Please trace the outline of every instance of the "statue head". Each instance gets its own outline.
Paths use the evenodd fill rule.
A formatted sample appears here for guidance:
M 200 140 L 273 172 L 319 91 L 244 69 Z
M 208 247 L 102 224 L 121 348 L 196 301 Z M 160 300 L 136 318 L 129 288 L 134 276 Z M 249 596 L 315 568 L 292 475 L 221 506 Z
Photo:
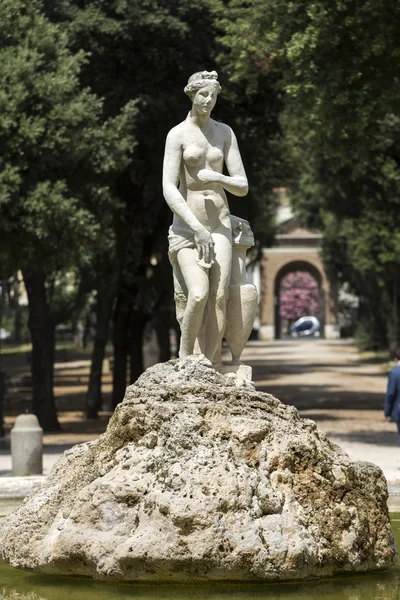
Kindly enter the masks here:
M 190 76 L 187 84 L 184 89 L 184 91 L 189 97 L 192 101 L 197 91 L 201 89 L 206 86 L 211 85 L 215 87 L 218 94 L 222 89 L 218 81 L 218 75 L 216 71 L 201 71 L 197 72 Z

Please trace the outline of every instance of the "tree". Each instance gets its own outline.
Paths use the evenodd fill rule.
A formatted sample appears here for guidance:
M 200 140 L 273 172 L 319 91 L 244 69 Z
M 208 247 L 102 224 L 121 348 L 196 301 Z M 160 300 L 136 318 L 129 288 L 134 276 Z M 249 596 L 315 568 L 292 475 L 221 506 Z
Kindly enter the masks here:
M 73 0 L 46 3 L 47 15 L 68 31 L 74 51 L 83 48 L 89 56 L 81 75 L 81 82 L 105 99 L 106 117 L 114 117 L 127 102 L 133 98 L 140 109 L 135 134 L 137 142 L 131 164 L 121 176 L 115 189 L 118 207 L 114 214 L 113 229 L 115 244 L 110 260 L 105 263 L 102 279 L 107 290 L 114 290 L 108 296 L 107 307 L 103 305 L 103 314 L 112 315 L 117 297 L 113 319 L 115 348 L 114 383 L 120 389 L 125 389 L 127 368 L 126 334 L 135 350 L 141 346 L 141 333 L 143 322 L 143 305 L 147 317 L 149 308 L 156 306 L 153 300 L 159 283 L 152 274 L 151 256 L 164 246 L 158 262 L 167 264 L 166 240 L 171 214 L 163 198 L 161 188 L 161 171 L 165 140 L 168 130 L 186 115 L 190 104 L 182 91 L 189 74 L 197 70 L 214 67 L 212 20 L 207 4 L 195 6 L 189 1 L 133 0 L 123 3 L 105 1 L 83 3 Z M 89 396 L 91 406 L 99 406 L 100 372 L 98 368 L 91 378 L 93 392 Z M 169 278 L 169 287 L 172 288 L 172 273 Z M 95 407 L 89 414 L 96 416 Z M 169 300 L 171 294 L 166 293 L 165 298 Z
M 289 3 L 279 0 L 257 0 L 249 4 L 239 0 L 231 0 L 223 5 L 229 7 L 222 22 L 225 43 L 231 46 L 230 62 L 234 79 L 246 82 L 250 89 L 256 89 L 260 72 L 276 75 L 276 87 L 284 97 L 284 109 L 281 116 L 288 151 L 292 157 L 293 173 L 289 181 L 295 205 L 310 225 L 318 226 L 325 232 L 324 255 L 328 269 L 335 269 L 342 281 L 348 280 L 370 309 L 376 338 L 371 342 L 377 346 L 387 343 L 388 334 L 394 344 L 399 334 L 397 326 L 390 325 L 398 322 L 399 280 L 398 253 L 399 235 L 398 220 L 400 172 L 399 147 L 399 114 L 400 95 L 398 81 L 400 54 L 398 43 L 400 7 L 394 3 L 382 3 L 378 0 L 356 1 L 305 0 Z M 344 248 L 338 249 L 338 236 Z
M 280 316 L 290 322 L 292 322 L 303 316 L 310 315 L 317 315 L 319 308 L 319 287 L 317 282 L 309 272 L 297 271 L 288 274 L 282 280 L 280 290 Z
M 56 319 L 51 302 L 52 283 L 60 273 L 89 262 L 96 246 L 101 243 L 103 228 L 109 220 L 115 201 L 110 183 L 129 162 L 129 153 L 134 141 L 132 133 L 136 110 L 131 102 L 121 113 L 108 121 L 102 118 L 103 102 L 87 89 L 80 89 L 79 74 L 86 59 L 82 51 L 73 53 L 69 50 L 66 32 L 43 16 L 41 0 L 33 0 L 28 4 L 20 0 L 5 0 L 0 7 L 0 74 L 3 83 L 0 98 L 1 175 L 0 180 L 0 222 L 2 245 L 15 268 L 21 268 L 29 300 L 29 325 L 32 343 L 33 410 L 46 430 L 58 428 L 53 392 L 54 334 Z

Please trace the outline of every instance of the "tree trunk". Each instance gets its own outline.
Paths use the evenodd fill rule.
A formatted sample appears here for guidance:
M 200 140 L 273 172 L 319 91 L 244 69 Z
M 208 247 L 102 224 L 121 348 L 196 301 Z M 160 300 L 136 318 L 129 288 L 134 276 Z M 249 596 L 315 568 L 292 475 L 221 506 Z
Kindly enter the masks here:
M 129 325 L 130 309 L 127 300 L 124 296 L 123 290 L 118 298 L 113 321 L 113 338 L 114 354 L 113 377 L 112 406 L 114 408 L 123 400 L 127 384 L 127 364 L 129 352 Z
M 5 436 L 4 427 L 4 410 L 5 390 L 6 385 L 5 382 L 5 375 L 6 374 L 1 371 L 0 372 L 0 438 L 3 438 Z
M 158 343 L 159 351 L 159 362 L 165 362 L 171 359 L 170 333 L 169 312 L 169 307 L 167 306 L 164 310 L 160 311 L 159 315 L 155 318 L 154 323 L 154 327 L 156 334 Z
M 95 313 L 96 315 L 96 329 L 91 358 L 91 365 L 88 389 L 86 395 L 86 417 L 89 419 L 98 419 L 98 412 L 102 406 L 102 370 L 106 346 L 108 339 L 109 323 L 111 308 L 105 306 L 100 297 L 100 291 L 98 291 Z
M 146 324 L 148 320 L 142 312 L 138 311 L 134 311 L 131 316 L 130 331 L 130 382 L 134 383 L 144 370 L 143 353 L 143 335 Z
M 22 344 L 22 315 L 21 306 L 17 302 L 14 309 L 14 324 L 13 339 L 16 344 Z
M 83 340 L 82 341 L 83 345 L 83 349 L 86 349 L 88 344 L 88 339 L 91 331 L 92 323 L 92 313 L 91 310 L 87 316 L 86 316 L 85 320 L 83 336 Z M 96 318 L 96 323 L 97 321 L 97 316 Z
M 4 411 L 5 389 L 5 373 L 2 372 L 1 367 L 1 338 L 0 341 L 0 437 L 4 437 Z M 1 330 L 3 310 L 3 285 L 0 281 L 0 330 Z
M 13 284 L 12 282 L 13 290 L 13 304 L 14 314 L 13 341 L 17 344 L 22 344 L 22 312 L 21 307 L 19 302 L 20 294 L 20 283 L 17 272 L 13 277 Z
M 399 329 L 398 325 L 399 321 L 398 308 L 398 297 L 399 293 L 398 286 L 398 270 L 396 264 L 393 269 L 393 286 L 392 309 L 392 317 L 389 322 L 390 322 L 391 333 L 390 338 L 390 351 L 393 352 L 397 349 L 399 340 Z
M 51 320 L 48 302 L 46 298 L 45 275 L 41 272 L 24 272 L 24 280 L 29 302 L 29 315 L 28 324 L 31 336 L 32 348 L 32 360 L 31 364 L 32 382 L 32 411 L 38 417 L 41 427 L 46 431 L 61 430 L 58 422 L 53 389 L 55 342 L 55 328 Z

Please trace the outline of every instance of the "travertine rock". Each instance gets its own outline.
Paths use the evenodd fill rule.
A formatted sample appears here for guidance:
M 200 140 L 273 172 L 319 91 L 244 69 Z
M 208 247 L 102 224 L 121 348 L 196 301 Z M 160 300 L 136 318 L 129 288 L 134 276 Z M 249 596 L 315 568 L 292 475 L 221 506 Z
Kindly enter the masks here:
M 386 482 L 379 468 L 369 463 L 353 462 L 336 446 L 329 442 L 312 421 L 300 419 L 295 408 L 284 405 L 270 395 L 257 392 L 250 383 L 234 375 L 224 376 L 216 372 L 204 357 L 191 357 L 153 366 L 127 389 L 125 400 L 118 406 L 106 432 L 96 441 L 76 446 L 60 459 L 42 488 L 0 525 L 2 556 L 13 565 L 49 573 L 81 574 L 100 579 L 126 581 L 280 580 L 328 575 L 339 572 L 389 568 L 395 562 L 396 551 L 388 517 Z

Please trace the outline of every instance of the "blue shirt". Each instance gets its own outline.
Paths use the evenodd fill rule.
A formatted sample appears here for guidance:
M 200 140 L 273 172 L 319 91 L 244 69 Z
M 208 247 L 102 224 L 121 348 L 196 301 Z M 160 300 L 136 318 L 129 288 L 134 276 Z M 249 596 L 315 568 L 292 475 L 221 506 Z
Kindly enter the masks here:
M 389 376 L 387 391 L 385 399 L 385 403 L 384 410 L 385 417 L 391 417 L 392 422 L 400 422 L 400 363 L 390 371 Z

